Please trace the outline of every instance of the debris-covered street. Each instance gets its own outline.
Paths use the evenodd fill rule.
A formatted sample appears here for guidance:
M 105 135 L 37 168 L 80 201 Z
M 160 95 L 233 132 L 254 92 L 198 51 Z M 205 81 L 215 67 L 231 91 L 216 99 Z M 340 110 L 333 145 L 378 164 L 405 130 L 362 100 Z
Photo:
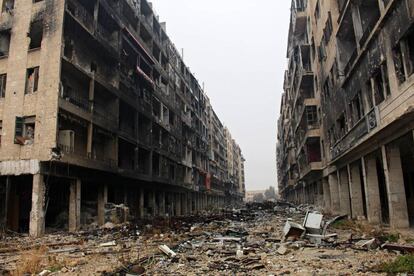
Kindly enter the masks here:
M 208 215 L 183 218 L 179 220 L 156 220 L 140 226 L 124 225 L 116 226 L 109 223 L 105 227 L 98 230 L 80 232 L 74 235 L 57 233 L 35 240 L 22 236 L 9 236 L 2 238 L 0 248 L 0 261 L 1 275 L 143 275 L 328 275 L 351 275 L 366 274 L 371 275 L 385 269 L 384 264 L 392 261 L 404 253 L 414 249 L 409 245 L 412 240 L 409 234 L 390 232 L 386 230 L 355 222 L 340 217 L 334 220 L 329 216 L 312 215 L 308 217 L 308 223 L 303 224 L 306 213 L 314 209 L 309 206 L 294 207 L 288 204 L 265 203 L 249 205 L 245 208 L 222 211 L 220 215 Z M 320 217 L 323 223 L 317 227 Z M 393 247 L 389 244 L 399 244 Z

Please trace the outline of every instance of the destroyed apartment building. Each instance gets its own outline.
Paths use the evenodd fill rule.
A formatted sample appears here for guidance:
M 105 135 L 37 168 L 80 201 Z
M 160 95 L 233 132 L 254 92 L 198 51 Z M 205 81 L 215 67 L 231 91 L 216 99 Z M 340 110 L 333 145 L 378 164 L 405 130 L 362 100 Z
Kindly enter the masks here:
M 76 231 L 84 225 L 103 225 L 105 221 L 105 207 L 110 203 L 125 206 L 133 219 L 188 215 L 242 201 L 244 194 L 244 160 L 240 149 L 214 111 L 204 91 L 167 35 L 165 23 L 160 22 L 150 3 L 142 0 L 2 0 L 0 22 L 0 228 L 18 232 L 27 232 L 34 236 L 40 236 L 48 229 Z
M 334 213 L 346 214 L 354 218 L 367 219 L 370 223 L 388 225 L 394 228 L 406 228 L 414 225 L 414 28 L 414 0 L 365 0 L 361 1 L 343 0 L 293 0 L 287 54 L 289 61 L 285 76 L 284 89 L 278 126 L 278 137 L 277 156 L 279 189 L 283 198 L 295 203 L 308 203 L 318 205 Z

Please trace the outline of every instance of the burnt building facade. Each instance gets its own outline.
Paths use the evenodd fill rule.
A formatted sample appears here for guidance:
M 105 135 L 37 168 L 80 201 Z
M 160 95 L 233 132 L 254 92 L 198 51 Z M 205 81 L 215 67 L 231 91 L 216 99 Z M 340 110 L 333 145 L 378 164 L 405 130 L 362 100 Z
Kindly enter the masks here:
M 47 228 L 58 227 L 75 232 L 83 225 L 94 223 L 89 217 L 95 218 L 98 225 L 105 224 L 105 207 L 106 203 L 123 204 L 129 207 L 131 216 L 136 219 L 194 214 L 203 210 L 224 206 L 230 197 L 236 203 L 244 197 L 244 190 L 230 184 L 225 177 L 227 170 L 226 141 L 224 135 L 224 127 L 216 116 L 207 96 L 166 33 L 166 24 L 160 22 L 150 3 L 145 0 L 1 0 L 0 32 L 0 227 L 41 236 Z M 221 146 L 218 160 L 212 153 L 217 142 Z M 84 210 L 94 210 L 87 216 Z M 58 225 L 57 221 L 66 218 Z
M 414 91 L 414 2 L 407 0 L 366 0 L 362 1 L 342 0 L 293 0 L 288 49 L 289 66 L 286 72 L 278 130 L 277 156 L 279 191 L 284 198 L 294 202 L 315 204 L 337 213 L 347 214 L 353 218 L 364 218 L 372 223 L 389 225 L 396 228 L 406 228 L 414 225 L 414 127 L 413 123 Z

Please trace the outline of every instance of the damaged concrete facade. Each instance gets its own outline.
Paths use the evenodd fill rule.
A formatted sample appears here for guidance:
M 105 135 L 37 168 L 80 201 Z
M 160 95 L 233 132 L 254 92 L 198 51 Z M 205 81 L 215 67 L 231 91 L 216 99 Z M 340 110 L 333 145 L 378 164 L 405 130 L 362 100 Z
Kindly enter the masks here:
M 105 224 L 105 207 L 108 203 L 128 205 L 130 215 L 136 219 L 188 215 L 243 200 L 244 194 L 244 176 L 239 175 L 236 182 L 231 182 L 227 177 L 227 161 L 227 143 L 224 133 L 224 127 L 216 116 L 207 96 L 166 34 L 166 25 L 158 21 L 151 4 L 144 0 L 0 0 L 2 11 L 0 20 L 0 227 L 20 232 L 29 232 L 33 236 L 42 236 L 46 228 L 76 231 L 83 225 Z M 244 162 L 240 149 L 232 158 L 237 159 L 241 168 Z M 220 158 L 215 158 L 216 144 L 218 149 Z
M 296 203 L 313 203 L 336 213 L 347 214 L 353 218 L 364 218 L 375 224 L 384 224 L 396 228 L 406 228 L 414 225 L 414 123 L 414 2 L 407 0 L 366 0 L 362 1 L 346 0 L 293 0 L 288 49 L 289 67 L 285 74 L 284 90 L 278 126 L 278 138 L 277 155 L 279 190 L 283 198 Z

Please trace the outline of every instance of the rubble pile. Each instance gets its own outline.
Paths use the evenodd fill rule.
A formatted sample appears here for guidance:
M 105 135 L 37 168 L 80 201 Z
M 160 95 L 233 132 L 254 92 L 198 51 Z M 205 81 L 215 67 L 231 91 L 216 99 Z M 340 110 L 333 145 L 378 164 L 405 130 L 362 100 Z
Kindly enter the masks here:
M 9 236 L 0 242 L 0 275 L 18 271 L 48 275 L 223 275 L 227 273 L 241 275 L 281 275 L 346 274 L 353 275 L 366 273 L 372 275 L 372 268 L 392 260 L 399 254 L 412 252 L 412 246 L 401 238 L 389 242 L 389 234 L 382 229 L 374 229 L 368 228 L 363 231 L 355 228 L 337 227 L 346 221 L 346 217 L 327 217 L 311 206 L 304 205 L 296 207 L 286 203 L 249 204 L 245 208 L 222 210 L 220 214 L 188 217 L 179 219 L 159 219 L 136 225 L 125 224 L 117 225 L 111 223 L 102 228 L 73 234 L 55 234 L 36 240 L 20 236 Z M 36 271 L 22 271 L 22 261 L 29 251 L 41 256 Z

